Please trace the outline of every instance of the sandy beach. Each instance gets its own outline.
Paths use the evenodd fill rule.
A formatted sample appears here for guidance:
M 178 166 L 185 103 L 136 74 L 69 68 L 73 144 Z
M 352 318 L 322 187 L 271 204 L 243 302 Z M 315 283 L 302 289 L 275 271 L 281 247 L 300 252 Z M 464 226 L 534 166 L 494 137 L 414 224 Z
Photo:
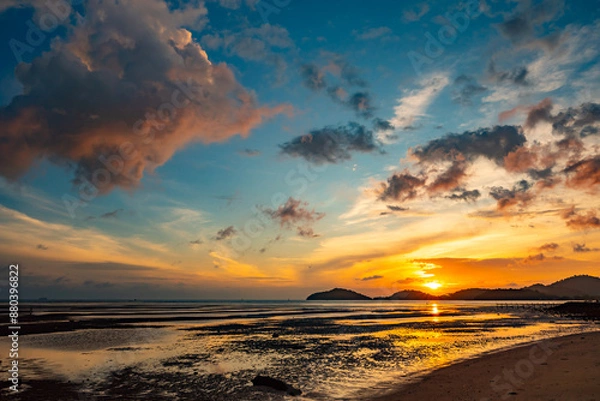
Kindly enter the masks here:
M 600 332 L 566 336 L 529 344 L 491 354 L 438 369 L 419 380 L 404 386 L 396 391 L 373 399 L 372 401 L 410 401 L 415 400 L 482 401 L 503 400 L 526 401 L 587 401 L 600 400 Z

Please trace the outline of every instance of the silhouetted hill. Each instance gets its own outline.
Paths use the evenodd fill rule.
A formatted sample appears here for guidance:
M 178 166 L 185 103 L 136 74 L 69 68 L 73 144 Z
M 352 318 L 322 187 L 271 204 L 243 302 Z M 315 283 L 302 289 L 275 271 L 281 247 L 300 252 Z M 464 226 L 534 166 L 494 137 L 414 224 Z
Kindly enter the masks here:
M 340 288 L 335 288 L 329 291 L 315 293 L 306 298 L 309 300 L 371 300 L 371 298 L 362 294 L 358 293 L 354 291 Z
M 579 299 L 600 299 L 600 278 L 587 275 L 579 275 L 567 278 L 548 285 L 539 284 L 519 289 L 485 289 L 479 288 L 465 289 L 452 293 L 438 296 L 415 290 L 404 290 L 387 297 L 378 297 L 377 300 L 556 300 Z M 312 294 L 306 299 L 311 300 L 369 300 L 369 297 L 350 290 L 336 288 L 329 291 Z
M 537 284 L 526 288 L 551 296 L 563 298 L 596 299 L 600 298 L 600 278 L 587 275 L 581 275 L 577 276 L 574 276 L 561 280 L 547 286 L 541 284 Z
M 431 300 L 438 299 L 438 297 L 421 291 L 413 290 L 405 290 L 403 291 L 399 291 L 388 297 L 383 298 L 381 299 L 396 300 Z

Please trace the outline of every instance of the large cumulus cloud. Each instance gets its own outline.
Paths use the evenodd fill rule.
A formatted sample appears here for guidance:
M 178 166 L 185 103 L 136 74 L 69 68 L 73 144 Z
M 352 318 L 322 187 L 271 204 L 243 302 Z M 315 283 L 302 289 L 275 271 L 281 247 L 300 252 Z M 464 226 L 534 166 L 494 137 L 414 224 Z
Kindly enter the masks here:
M 28 170 L 37 160 L 45 158 L 75 168 L 76 181 L 88 180 L 94 183 L 100 191 L 107 192 L 116 186 L 135 187 L 146 173 L 165 163 L 178 150 L 192 142 L 210 143 L 224 141 L 235 135 L 246 136 L 265 119 L 286 110 L 286 105 L 272 108 L 260 106 L 252 93 L 239 84 L 230 68 L 223 64 L 213 64 L 186 27 L 202 28 L 206 11 L 203 7 L 188 7 L 178 10 L 170 10 L 165 2 L 158 0 L 103 1 L 91 0 L 87 2 L 85 21 L 69 27 L 67 38 L 54 41 L 50 50 L 26 64 L 22 63 L 16 69 L 16 77 L 23 86 L 23 94 L 14 98 L 10 104 L 0 110 L 0 175 L 14 180 Z M 111 176 L 99 178 L 97 171 L 111 170 Z

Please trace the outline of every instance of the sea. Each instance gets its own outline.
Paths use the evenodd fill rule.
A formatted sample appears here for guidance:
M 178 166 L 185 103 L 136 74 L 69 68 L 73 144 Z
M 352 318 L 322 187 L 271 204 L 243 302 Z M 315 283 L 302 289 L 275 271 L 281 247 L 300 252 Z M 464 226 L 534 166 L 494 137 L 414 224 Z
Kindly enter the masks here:
M 64 321 L 98 323 L 97 328 L 26 335 L 27 326 L 23 326 L 19 341 L 20 378 L 49 379 L 77 385 L 85 399 L 98 399 L 251 400 L 365 400 L 414 380 L 436 368 L 524 343 L 569 334 L 600 330 L 599 324 L 559 317 L 545 312 L 548 302 L 404 301 L 323 302 L 319 301 L 193 302 L 41 302 L 28 304 L 21 309 L 52 323 Z M 258 374 L 280 379 L 303 392 L 296 397 L 251 386 L 251 380 Z M 3 337 L 0 346 L 3 354 L 10 343 Z M 126 325 L 119 328 L 106 322 L 118 322 Z

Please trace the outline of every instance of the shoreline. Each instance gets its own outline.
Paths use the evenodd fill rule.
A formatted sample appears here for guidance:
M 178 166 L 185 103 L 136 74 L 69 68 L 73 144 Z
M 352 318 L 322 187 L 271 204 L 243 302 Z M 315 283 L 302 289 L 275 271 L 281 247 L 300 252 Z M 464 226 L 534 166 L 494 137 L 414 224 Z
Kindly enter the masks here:
M 477 401 L 510 400 L 522 401 L 573 400 L 600 400 L 600 330 L 549 338 L 494 351 L 438 368 L 422 375 L 416 375 L 408 383 L 404 383 L 398 387 L 370 397 L 367 401 L 421 401 L 425 400 L 446 401 Z

